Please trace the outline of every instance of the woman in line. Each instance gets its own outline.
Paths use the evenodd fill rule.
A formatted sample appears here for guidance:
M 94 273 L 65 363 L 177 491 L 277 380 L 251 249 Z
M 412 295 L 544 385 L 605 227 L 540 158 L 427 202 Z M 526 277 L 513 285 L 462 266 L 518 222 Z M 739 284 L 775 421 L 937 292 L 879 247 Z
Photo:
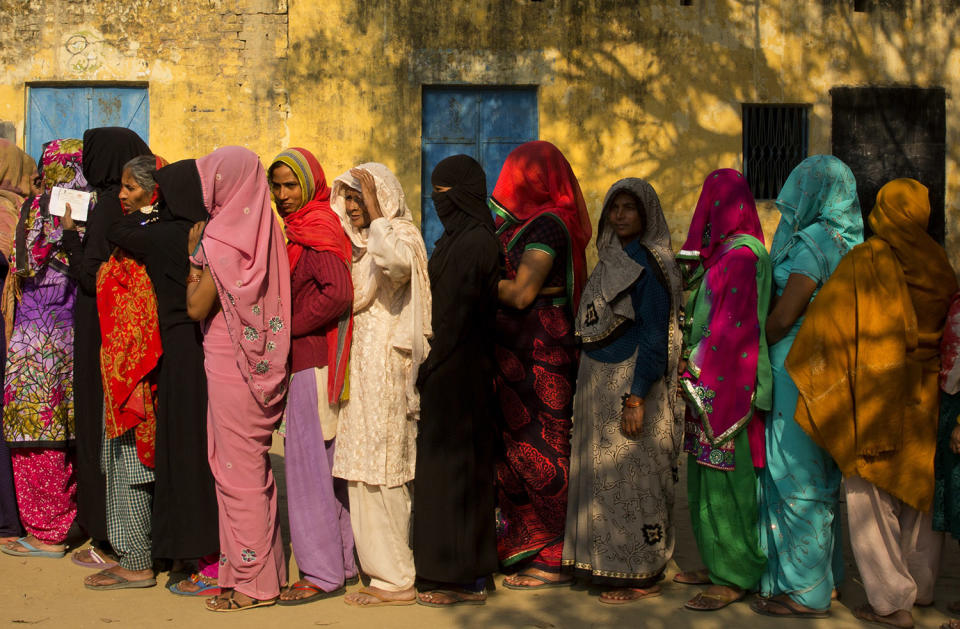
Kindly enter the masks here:
M 416 498 L 413 527 L 413 546 L 417 575 L 422 583 L 417 602 L 429 606 L 485 602 L 485 581 L 497 568 L 495 523 L 494 462 L 494 426 L 490 419 L 498 413 L 493 389 L 495 325 L 499 274 L 498 247 L 491 215 L 486 203 L 486 177 L 480 164 L 465 154 L 443 159 L 432 172 L 433 201 L 444 229 L 428 264 L 433 301 L 433 321 L 443 322 L 432 339 L 430 353 L 419 374 L 422 407 L 417 440 L 416 477 L 424 480 Z
M 219 612 L 239 611 L 274 604 L 287 577 L 278 517 L 277 490 L 268 455 L 274 429 L 281 418 L 287 391 L 291 301 L 289 268 L 282 231 L 273 213 L 264 168 L 254 153 L 242 147 L 228 145 L 196 161 L 209 223 L 198 222 L 190 231 L 187 248 L 192 254 L 186 292 L 187 314 L 196 321 L 204 321 L 204 350 L 208 397 L 209 462 L 215 481 L 219 510 L 220 552 L 219 585 L 223 591 L 206 602 L 208 610 Z
M 6 364 L 7 347 L 12 331 L 15 307 L 15 293 L 19 288 L 19 281 L 13 278 L 8 261 L 12 254 L 18 218 L 25 202 L 30 197 L 40 197 L 41 190 L 38 185 L 40 180 L 34 160 L 13 143 L 0 138 L 0 212 L 9 218 L 0 238 L 6 237 L 5 252 L 0 258 L 0 275 L 5 283 L 0 310 L 5 317 L 0 345 L 3 349 L 4 365 Z M 0 546 L 19 538 L 23 532 L 16 499 L 10 453 L 5 441 L 0 437 Z M 4 370 L 0 368 L 0 376 Z
M 939 423 L 935 461 L 935 487 L 933 509 L 933 530 L 949 533 L 954 540 L 960 540 L 960 292 L 953 296 L 941 343 L 940 399 Z M 953 619 L 941 625 L 941 629 L 960 629 L 960 620 Z M 947 608 L 954 613 L 960 613 L 960 602 L 951 602 Z
M 170 590 L 178 594 L 205 595 L 217 594 L 216 580 L 219 555 L 219 534 L 214 484 L 207 457 L 206 380 L 203 369 L 202 335 L 199 325 L 187 316 L 185 297 L 186 278 L 189 265 L 186 249 L 188 233 L 193 224 L 206 218 L 195 160 L 184 160 L 163 168 L 155 157 L 137 157 L 127 164 L 124 185 L 138 190 L 124 202 L 133 209 L 135 196 L 143 197 L 157 189 L 147 205 L 127 214 L 113 223 L 108 232 L 109 241 L 143 265 L 156 296 L 162 352 L 156 374 L 157 402 L 151 532 L 153 558 L 171 559 L 178 563 L 200 559 L 200 570 L 188 579 L 171 585 Z
M 429 350 L 431 302 L 425 245 L 406 202 L 399 181 L 385 165 L 365 162 L 334 180 L 331 202 L 353 247 L 354 329 L 349 381 L 351 397 L 341 410 L 333 475 L 347 480 L 351 522 L 361 568 L 370 578 L 370 585 L 345 597 L 346 604 L 362 607 L 415 604 L 415 565 L 409 542 L 412 491 L 410 485 L 415 473 L 417 421 L 421 405 L 415 384 L 418 370 Z
M 577 339 L 574 335 L 573 314 L 586 278 L 585 247 L 591 236 L 591 224 L 577 179 L 563 154 L 549 142 L 537 141 L 521 145 L 508 155 L 490 199 L 490 206 L 497 214 L 497 233 L 506 264 L 506 277 L 499 282 L 498 293 L 501 308 L 497 314 L 496 387 L 503 416 L 498 425 L 502 446 L 496 466 L 499 510 L 498 554 L 502 565 L 519 571 L 503 580 L 506 588 L 531 590 L 567 584 L 571 579 L 560 575 L 567 501 L 572 405 L 578 361 Z
M 830 155 L 815 155 L 804 160 L 792 171 L 775 202 L 782 215 L 771 250 L 775 296 L 766 327 L 773 378 L 773 409 L 766 423 L 766 466 L 761 473 L 760 532 L 761 548 L 767 556 L 767 567 L 759 584 L 763 597 L 750 605 L 756 613 L 774 616 L 827 617 L 832 593 L 842 582 L 843 564 L 839 512 L 840 472 L 829 455 L 812 441 L 794 420 L 798 392 L 783 365 L 803 320 L 804 311 L 845 254 L 863 240 L 863 226 L 854 175 L 842 161 Z
M 65 229 L 61 240 L 69 260 L 70 275 L 78 284 L 74 316 L 74 328 L 85 332 L 76 336 L 74 348 L 75 367 L 73 379 L 75 402 L 77 499 L 78 503 L 77 522 L 92 539 L 92 547 L 73 553 L 73 562 L 94 569 L 106 569 L 116 564 L 110 556 L 106 516 L 106 484 L 101 465 L 101 446 L 104 424 L 104 395 L 100 361 L 101 329 L 97 306 L 97 275 L 101 264 L 107 261 L 113 249 L 107 238 L 108 228 L 124 213 L 119 199 L 123 166 L 134 157 L 152 154 L 149 148 L 135 132 L 122 127 L 105 127 L 86 130 L 83 139 L 83 174 L 95 193 L 96 203 L 89 213 L 85 232 Z
M 874 235 L 843 258 L 810 307 L 785 364 L 800 394 L 794 419 L 815 443 L 827 451 L 843 472 L 851 545 L 869 602 L 853 612 L 861 620 L 905 628 L 913 626 L 912 605 L 932 603 L 943 535 L 932 530 L 931 512 L 935 485 L 934 464 L 938 421 L 940 342 L 951 297 L 957 290 L 957 281 L 943 248 L 926 233 L 930 210 L 928 189 L 913 179 L 897 179 L 882 186 L 868 220 Z
M 680 348 L 679 314 L 682 278 L 671 248 L 670 233 L 655 190 L 645 180 L 630 178 L 617 181 L 606 194 L 597 230 L 598 263 L 586 284 L 576 319 L 576 330 L 584 345 L 577 381 L 571 456 L 571 476 L 563 564 L 603 589 L 600 602 L 620 604 L 660 595 L 659 581 L 675 547 L 675 527 L 672 517 L 679 451 L 683 431 L 677 389 Z
M 714 611 L 742 598 L 757 585 L 767 563 L 758 542 L 757 475 L 755 469 L 764 465 L 763 412 L 771 408 L 772 381 L 764 326 L 770 299 L 771 269 L 755 204 L 745 177 L 734 169 L 720 169 L 710 174 L 704 183 L 687 238 L 678 257 L 683 262 L 690 294 L 685 312 L 684 349 L 685 363 L 681 368 L 681 384 L 687 403 L 684 449 L 688 454 L 688 499 L 694 533 L 706 570 L 678 574 L 675 582 L 711 585 L 685 604 L 693 611 Z
M 102 447 L 103 469 L 106 477 L 108 538 L 120 564 L 84 578 L 86 588 L 98 590 L 150 587 L 156 584 L 152 568 L 150 518 L 154 480 L 157 404 L 156 375 L 162 348 L 159 329 L 157 301 L 152 284 L 143 266 L 117 247 L 99 270 L 97 280 L 97 303 L 102 336 L 101 359 L 104 393 L 104 437 Z M 153 175 L 160 158 L 144 156 L 130 161 L 124 166 L 119 197 L 125 215 L 137 212 L 155 200 L 156 186 Z M 73 229 L 69 205 L 64 218 L 65 229 Z
M 285 416 L 285 464 L 291 540 L 301 578 L 280 595 L 279 605 L 300 605 L 345 593 L 344 582 L 357 577 L 345 481 L 331 477 L 340 403 L 344 392 L 352 329 L 351 307 L 354 294 L 350 272 L 352 252 L 350 243 L 329 203 L 330 193 L 323 170 L 314 155 L 303 148 L 291 148 L 279 153 L 269 168 L 268 175 L 276 207 L 285 224 L 292 297 L 297 306 L 291 317 L 291 376 Z
M 4 397 L 4 438 L 11 447 L 20 516 L 28 536 L 3 548 L 4 553 L 27 556 L 63 557 L 66 537 L 77 513 L 73 444 L 75 436 L 73 393 L 74 349 L 73 307 L 76 295 L 76 284 L 69 276 L 62 240 L 65 223 L 49 214 L 50 190 L 56 185 L 73 190 L 90 190 L 81 170 L 82 146 L 80 140 L 62 139 L 46 143 L 41 160 L 42 193 L 23 205 L 9 281 L 17 285 L 12 294 L 19 294 L 14 325 L 7 354 Z

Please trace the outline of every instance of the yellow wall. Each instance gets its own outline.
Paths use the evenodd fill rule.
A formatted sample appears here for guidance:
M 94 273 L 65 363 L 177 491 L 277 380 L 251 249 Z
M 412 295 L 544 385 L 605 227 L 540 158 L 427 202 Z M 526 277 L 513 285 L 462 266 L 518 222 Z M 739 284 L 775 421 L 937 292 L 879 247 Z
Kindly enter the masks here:
M 167 0 L 76 2 L 65 0 L 39 0 L 29 3 L 0 0 L 0 13 L 14 18 L 0 21 L 0 57 L 7 79 L 0 87 L 0 119 L 16 122 L 22 140 L 26 80 L 147 80 L 150 84 L 152 147 L 169 159 L 198 156 L 224 144 L 247 144 L 267 161 L 286 144 L 302 145 L 315 150 L 330 179 L 360 161 L 381 160 L 397 172 L 415 214 L 419 210 L 421 90 L 423 84 L 539 85 L 540 137 L 558 144 L 573 165 L 595 217 L 606 188 L 621 176 L 647 177 L 659 192 L 678 248 L 704 176 L 715 167 L 741 166 L 740 102 L 811 103 L 810 152 L 830 152 L 830 88 L 842 85 L 895 85 L 944 86 L 947 91 L 947 244 L 954 261 L 960 253 L 960 121 L 950 95 L 960 93 L 960 8 L 955 0 L 874 1 L 868 13 L 853 13 L 853 2 L 814 0 L 697 0 L 688 8 L 673 0 L 642 2 L 554 0 L 495 0 L 441 3 L 413 0 L 206 0 L 190 4 Z M 64 43 L 77 32 L 91 33 L 93 63 L 73 64 Z M 771 235 L 778 216 L 769 204 L 762 204 L 766 230 Z

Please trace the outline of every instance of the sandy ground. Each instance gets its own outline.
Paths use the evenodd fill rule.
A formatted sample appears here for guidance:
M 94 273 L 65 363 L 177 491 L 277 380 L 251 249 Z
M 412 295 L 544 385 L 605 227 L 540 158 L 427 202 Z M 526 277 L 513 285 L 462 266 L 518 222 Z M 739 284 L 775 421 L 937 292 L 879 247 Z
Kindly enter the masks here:
M 168 576 L 165 572 L 158 575 L 158 588 L 95 593 L 83 588 L 82 579 L 89 571 L 72 564 L 69 559 L 22 559 L 0 554 L 0 623 L 44 627 L 202 627 L 206 629 L 258 627 L 305 627 L 430 629 L 487 627 L 556 629 L 596 627 L 647 627 L 651 629 L 757 627 L 867 627 L 852 616 L 851 610 L 866 600 L 847 546 L 847 577 L 842 589 L 842 602 L 834 604 L 830 620 L 779 620 L 762 617 L 751 612 L 747 604 L 739 603 L 714 614 L 683 610 L 682 603 L 695 593 L 697 589 L 669 582 L 680 566 L 686 569 L 699 567 L 699 559 L 690 528 L 682 478 L 679 488 L 676 517 L 679 531 L 675 563 L 671 563 L 661 597 L 627 605 L 613 606 L 598 603 L 597 593 L 580 587 L 529 593 L 506 590 L 500 584 L 502 576 L 496 575 L 497 590 L 489 596 L 487 605 L 442 609 L 419 606 L 357 609 L 345 605 L 341 599 L 330 599 L 298 607 L 272 607 L 231 614 L 215 614 L 204 610 L 203 599 L 174 596 L 163 588 Z M 935 607 L 913 610 L 917 627 L 937 627 L 948 618 L 945 605 L 960 596 L 960 553 L 955 542 L 946 543 Z M 278 443 L 274 448 L 273 463 L 284 499 L 282 446 Z M 288 558 L 290 554 L 287 524 L 284 516 L 284 537 Z M 296 566 L 291 558 L 290 573 L 296 575 Z

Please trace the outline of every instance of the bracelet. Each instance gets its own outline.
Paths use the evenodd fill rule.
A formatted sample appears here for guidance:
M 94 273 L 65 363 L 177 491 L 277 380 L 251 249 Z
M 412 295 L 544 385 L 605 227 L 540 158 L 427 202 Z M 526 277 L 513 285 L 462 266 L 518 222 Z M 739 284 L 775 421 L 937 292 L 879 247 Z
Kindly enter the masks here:
M 189 284 L 194 283 L 198 283 L 201 281 L 201 277 L 203 277 L 199 274 L 190 274 L 187 279 L 187 283 Z
M 643 399 L 641 399 L 635 403 L 630 403 L 629 398 L 625 398 L 623 402 L 624 407 L 629 408 L 638 408 L 643 405 Z

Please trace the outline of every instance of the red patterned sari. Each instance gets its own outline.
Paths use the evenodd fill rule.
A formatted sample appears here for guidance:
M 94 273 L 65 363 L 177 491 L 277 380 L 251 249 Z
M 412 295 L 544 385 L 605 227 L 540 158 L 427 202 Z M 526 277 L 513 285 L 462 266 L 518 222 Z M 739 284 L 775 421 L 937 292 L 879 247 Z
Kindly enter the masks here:
M 118 249 L 100 269 L 97 279 L 97 305 L 100 316 L 102 343 L 100 356 L 105 398 L 105 424 L 107 437 L 114 439 L 134 429 L 138 457 L 144 465 L 154 468 L 157 393 L 156 378 L 157 367 L 162 351 L 156 298 L 152 284 L 143 266 L 132 259 L 124 256 Z

